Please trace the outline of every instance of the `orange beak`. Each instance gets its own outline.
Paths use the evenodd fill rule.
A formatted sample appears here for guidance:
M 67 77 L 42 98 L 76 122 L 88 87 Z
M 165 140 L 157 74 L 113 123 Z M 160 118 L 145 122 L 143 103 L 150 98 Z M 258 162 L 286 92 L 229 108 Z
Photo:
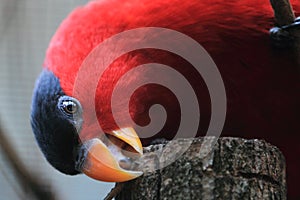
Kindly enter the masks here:
M 88 141 L 84 142 L 80 149 L 80 153 L 76 163 L 76 168 L 88 176 L 94 179 L 102 181 L 111 182 L 122 182 L 130 180 L 142 175 L 144 173 L 140 171 L 133 171 L 134 160 L 142 156 L 143 152 L 141 141 L 136 133 L 133 128 L 124 128 L 110 132 L 105 139 L 100 140 L 99 138 L 95 138 Z

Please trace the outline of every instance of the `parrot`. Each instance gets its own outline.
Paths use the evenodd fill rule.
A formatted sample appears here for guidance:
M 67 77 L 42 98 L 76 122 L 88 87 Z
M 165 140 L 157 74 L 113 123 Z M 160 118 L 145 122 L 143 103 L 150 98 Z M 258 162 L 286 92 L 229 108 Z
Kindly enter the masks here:
M 263 139 L 278 147 L 284 154 L 287 164 L 288 199 L 300 199 L 300 193 L 297 186 L 300 178 L 300 148 L 298 142 L 300 138 L 299 114 L 300 110 L 300 64 L 292 48 L 281 48 L 273 45 L 269 31 L 276 23 L 270 2 L 266 0 L 212 0 L 208 1 L 200 0 L 181 1 L 177 0 L 94 0 L 73 10 L 61 23 L 51 40 L 47 49 L 42 71 L 37 80 L 34 88 L 31 109 L 31 126 L 37 142 L 47 161 L 56 169 L 65 174 L 71 175 L 84 174 L 94 179 L 110 182 L 124 182 L 140 176 L 142 172 L 130 169 L 131 161 L 143 154 L 143 148 L 157 139 L 173 140 L 181 120 L 180 102 L 168 87 L 154 83 L 144 85 L 135 90 L 129 97 L 119 98 L 113 109 L 111 104 L 114 88 L 119 85 L 121 97 L 128 95 L 126 89 L 131 84 L 153 78 L 176 84 L 172 77 L 165 77 L 159 73 L 151 74 L 148 68 L 136 71 L 122 79 L 122 77 L 139 66 L 151 63 L 159 63 L 170 67 L 180 73 L 191 85 L 197 97 L 201 113 L 196 136 L 205 136 L 212 113 L 210 95 L 204 79 L 186 59 L 166 50 L 151 48 L 135 49 L 117 56 L 103 71 L 100 78 L 96 69 L 81 73 L 80 79 L 77 78 L 82 66 L 94 65 L 85 60 L 96 48 L 118 34 L 139 28 L 154 27 L 176 31 L 187 36 L 202 46 L 216 65 L 224 83 L 226 94 L 226 117 L 221 136 Z M 157 104 L 163 105 L 167 116 L 161 130 L 150 136 L 144 136 L 137 131 L 137 125 L 143 127 L 151 123 L 150 111 L 152 106 Z M 104 60 L 112 57 L 112 50 L 128 45 L 125 41 L 121 40 L 103 55 Z M 300 1 L 291 1 L 296 15 L 300 12 Z M 91 86 L 91 80 L 97 80 L 96 86 Z M 137 37 L 135 43 L 140 43 Z M 74 88 L 81 88 L 78 92 Z M 188 133 L 184 137 L 191 137 Z M 132 120 L 127 119 L 128 114 Z M 116 118 L 120 119 L 117 124 Z

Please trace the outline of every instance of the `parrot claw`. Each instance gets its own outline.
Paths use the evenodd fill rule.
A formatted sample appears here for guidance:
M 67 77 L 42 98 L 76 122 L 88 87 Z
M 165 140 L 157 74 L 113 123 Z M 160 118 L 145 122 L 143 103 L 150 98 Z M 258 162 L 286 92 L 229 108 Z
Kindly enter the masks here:
M 291 33 L 290 35 L 290 31 L 296 29 L 300 29 L 300 17 L 297 17 L 293 23 L 279 27 L 274 27 L 270 29 L 270 35 L 272 42 L 273 45 L 277 47 L 282 48 L 290 47 L 294 45 L 295 38 Z

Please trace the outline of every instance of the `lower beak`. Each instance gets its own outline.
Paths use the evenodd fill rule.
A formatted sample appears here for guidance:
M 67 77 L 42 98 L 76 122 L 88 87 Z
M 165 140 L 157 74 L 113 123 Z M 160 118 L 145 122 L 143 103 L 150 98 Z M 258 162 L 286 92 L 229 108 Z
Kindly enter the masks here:
M 140 140 L 133 128 L 124 128 L 108 133 L 107 138 L 100 140 L 99 138 L 95 138 L 85 142 L 83 144 L 80 148 L 77 161 L 76 162 L 76 168 L 88 176 L 94 179 L 102 181 L 111 182 L 122 182 L 130 180 L 142 175 L 143 173 L 140 171 L 133 171 L 134 159 L 140 158 L 143 153 L 142 145 Z

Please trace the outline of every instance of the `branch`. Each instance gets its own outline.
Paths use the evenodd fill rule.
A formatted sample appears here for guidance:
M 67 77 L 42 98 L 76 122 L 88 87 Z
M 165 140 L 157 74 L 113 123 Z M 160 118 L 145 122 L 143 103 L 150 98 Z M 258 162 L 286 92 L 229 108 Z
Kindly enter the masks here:
M 293 12 L 292 7 L 289 1 L 290 0 L 270 0 L 271 4 L 273 8 L 276 21 L 278 24 L 278 26 L 282 26 L 290 24 L 294 22 L 295 18 L 295 16 Z

